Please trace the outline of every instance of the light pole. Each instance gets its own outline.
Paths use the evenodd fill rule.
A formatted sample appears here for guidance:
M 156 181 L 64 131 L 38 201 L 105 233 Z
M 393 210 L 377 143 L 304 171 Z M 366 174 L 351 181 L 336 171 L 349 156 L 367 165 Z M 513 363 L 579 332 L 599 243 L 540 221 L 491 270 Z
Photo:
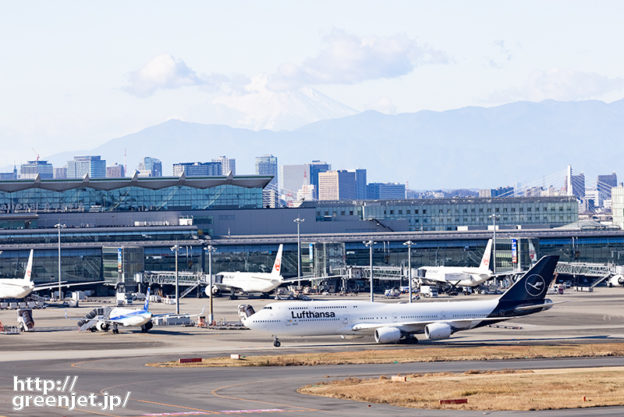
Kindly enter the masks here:
M 176 314 L 180 314 L 179 297 L 179 284 L 178 263 L 178 255 L 179 247 L 178 243 L 170 248 L 175 254 L 175 288 L 176 310 Z
M 298 217 L 292 221 L 297 224 L 297 249 L 298 247 L 297 256 L 297 260 L 298 270 L 297 274 L 298 280 L 298 287 L 301 287 L 301 252 L 300 231 L 300 224 L 305 221 L 305 219 Z
M 62 294 L 61 277 L 61 228 L 63 228 L 67 226 L 64 224 L 59 223 L 54 226 L 58 231 L 58 297 L 59 301 L 63 300 Z
M 210 296 L 209 313 L 209 325 L 212 325 L 214 321 L 213 298 L 213 286 L 212 263 L 212 253 L 216 251 L 215 247 L 211 245 L 208 245 L 204 248 L 208 254 L 209 260 L 209 292 Z
M 373 282 L 373 246 L 377 243 L 369 239 L 369 241 L 364 241 L 363 243 L 369 250 L 370 275 L 370 301 L 374 303 Z
M 493 253 L 493 259 L 492 270 L 493 274 L 496 274 L 496 221 L 499 216 L 497 214 L 493 214 L 489 216 L 489 217 L 493 219 L 493 239 L 492 243 Z
M 408 277 L 409 299 L 409 303 L 412 303 L 412 278 L 411 257 L 411 248 L 413 244 L 412 240 L 405 242 L 402 244 L 408 247 Z

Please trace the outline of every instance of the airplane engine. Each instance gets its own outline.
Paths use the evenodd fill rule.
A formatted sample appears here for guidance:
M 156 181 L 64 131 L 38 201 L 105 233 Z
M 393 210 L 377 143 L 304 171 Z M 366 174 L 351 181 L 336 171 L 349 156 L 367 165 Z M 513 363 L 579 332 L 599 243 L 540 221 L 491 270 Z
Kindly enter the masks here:
M 95 326 L 98 331 L 102 331 L 105 332 L 109 330 L 109 324 L 105 322 L 101 322 L 100 320 Z
M 212 290 L 212 294 L 209 286 L 206 286 L 204 291 L 206 296 L 210 297 L 214 295 L 214 296 L 218 296 L 220 293 L 219 288 L 215 286 L 213 286 Z
M 401 332 L 399 328 L 393 327 L 382 327 L 375 330 L 374 336 L 377 343 L 398 343 L 401 338 Z
M 452 333 L 452 328 L 448 324 L 440 323 L 433 323 L 425 326 L 425 334 L 428 339 L 432 340 L 436 340 L 449 338 Z

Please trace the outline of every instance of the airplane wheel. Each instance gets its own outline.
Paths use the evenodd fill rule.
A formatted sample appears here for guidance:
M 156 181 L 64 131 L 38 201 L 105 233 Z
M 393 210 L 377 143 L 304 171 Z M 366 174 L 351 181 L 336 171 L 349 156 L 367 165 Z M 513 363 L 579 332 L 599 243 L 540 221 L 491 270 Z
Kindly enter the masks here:
M 281 342 L 276 338 L 275 337 L 273 344 L 274 347 L 279 347 L 281 346 Z
M 231 294 L 230 297 L 231 300 L 236 300 L 237 298 L 237 296 L 235 294 Z

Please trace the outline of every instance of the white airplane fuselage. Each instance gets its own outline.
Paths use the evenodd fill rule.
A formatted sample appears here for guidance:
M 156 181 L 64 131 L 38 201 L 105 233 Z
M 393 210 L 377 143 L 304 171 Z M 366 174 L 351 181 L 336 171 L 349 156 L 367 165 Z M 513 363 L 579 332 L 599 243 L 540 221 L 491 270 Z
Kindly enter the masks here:
M 418 275 L 422 278 L 422 279 L 432 281 L 451 284 L 451 285 L 463 287 L 472 287 L 477 286 L 490 279 L 493 275 L 492 271 L 474 267 L 423 267 L 418 269 L 425 272 Z
M 34 283 L 31 281 L 27 281 L 23 279 L 0 279 L 0 299 L 4 299 L 13 298 L 20 299 L 26 297 L 32 293 L 34 289 Z
M 244 325 L 251 329 L 277 336 L 299 336 L 346 335 L 368 333 L 373 333 L 376 328 L 372 326 L 368 329 L 358 329 L 358 323 L 375 324 L 382 326 L 398 326 L 407 333 L 423 333 L 425 324 L 402 325 L 403 322 L 417 321 L 421 322 L 468 319 L 458 330 L 467 330 L 479 325 L 480 320 L 470 321 L 469 318 L 483 318 L 492 312 L 498 304 L 498 299 L 482 301 L 440 302 L 401 304 L 372 303 L 367 301 L 318 301 L 312 302 L 300 301 L 272 303 L 251 316 L 242 319 Z
M 217 274 L 215 286 L 219 287 L 232 288 L 237 289 L 246 293 L 267 293 L 272 291 L 280 285 L 283 281 L 280 275 L 268 273 L 229 272 L 224 272 Z
M 152 318 L 152 313 L 148 311 L 142 310 L 138 310 L 118 307 L 111 310 L 109 318 L 110 321 L 125 326 L 142 326 L 149 322 Z

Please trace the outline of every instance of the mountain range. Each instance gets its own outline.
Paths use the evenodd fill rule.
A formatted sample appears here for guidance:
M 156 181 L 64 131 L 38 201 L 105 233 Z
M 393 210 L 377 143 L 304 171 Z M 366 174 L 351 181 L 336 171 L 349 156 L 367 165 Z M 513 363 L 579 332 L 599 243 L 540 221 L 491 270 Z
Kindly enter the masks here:
M 237 175 L 253 173 L 255 157 L 265 154 L 276 155 L 280 164 L 298 164 L 317 159 L 329 162 L 334 169 L 368 168 L 368 182 L 407 182 L 411 189 L 496 187 L 527 180 L 534 180 L 563 170 L 571 163 L 577 172 L 585 170 L 590 184 L 592 175 L 612 172 L 620 168 L 624 149 L 624 100 L 608 103 L 595 101 L 561 102 L 549 100 L 541 102 L 519 102 L 493 107 L 469 107 L 445 111 L 424 111 L 391 115 L 368 111 L 344 117 L 319 121 L 293 130 L 251 130 L 218 125 L 171 120 L 107 142 L 95 148 L 76 152 L 66 152 L 46 157 L 56 166 L 62 166 L 76 154 L 100 154 L 111 165 L 115 162 L 123 163 L 125 153 L 128 170 L 133 171 L 145 155 L 162 159 L 164 175 L 171 175 L 173 162 L 209 161 L 222 154 L 237 160 Z

